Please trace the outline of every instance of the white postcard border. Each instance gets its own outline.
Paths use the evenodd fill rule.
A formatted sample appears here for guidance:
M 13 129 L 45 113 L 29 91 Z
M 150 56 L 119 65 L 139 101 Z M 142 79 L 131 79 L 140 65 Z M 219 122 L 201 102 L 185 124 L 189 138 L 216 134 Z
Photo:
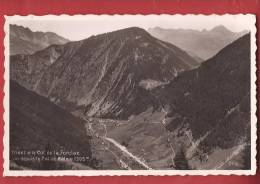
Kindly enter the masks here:
M 3 141 L 4 145 L 4 150 L 3 154 L 4 160 L 4 171 L 3 176 L 119 176 L 123 175 L 144 176 L 163 176 L 182 175 L 180 176 L 189 175 L 199 175 L 203 176 L 212 175 L 254 175 L 256 172 L 256 155 L 257 149 L 256 145 L 257 135 L 257 119 L 256 112 L 257 108 L 256 83 L 256 52 L 257 48 L 256 43 L 256 18 L 254 14 L 233 14 L 239 16 L 247 16 L 252 21 L 251 26 L 247 29 L 250 29 L 251 39 L 251 170 L 52 170 L 48 171 L 30 170 L 21 170 L 23 171 L 11 170 L 9 168 L 9 106 L 9 84 L 10 86 L 9 77 L 10 72 L 9 65 L 9 25 L 12 20 L 37 19 L 38 20 L 50 19 L 52 20 L 77 19 L 93 18 L 102 16 L 105 19 L 111 16 L 133 16 L 137 19 L 144 16 L 148 16 L 155 17 L 160 16 L 163 18 L 168 18 L 171 16 L 218 16 L 233 16 L 230 14 L 225 14 L 221 15 L 213 14 L 209 15 L 195 14 L 184 14 L 186 15 L 176 14 L 172 15 L 166 14 L 154 15 L 156 14 L 147 15 L 143 15 L 139 14 L 133 15 L 128 14 L 122 15 L 115 14 L 115 15 L 96 15 L 92 14 L 82 15 L 74 15 L 72 16 L 63 14 L 61 15 L 54 15 L 34 16 L 36 15 L 20 16 L 16 15 L 12 16 L 5 16 L 5 22 L 4 29 L 5 33 L 4 44 L 5 49 L 4 52 L 5 56 L 4 67 L 5 68 L 4 75 L 4 98 L 3 102 L 4 108 L 4 137 Z

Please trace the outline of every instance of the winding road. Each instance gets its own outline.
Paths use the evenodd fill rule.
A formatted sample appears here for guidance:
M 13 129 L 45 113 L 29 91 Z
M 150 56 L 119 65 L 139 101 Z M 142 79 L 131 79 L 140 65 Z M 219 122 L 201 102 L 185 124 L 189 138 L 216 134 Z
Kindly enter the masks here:
M 87 126 L 86 127 L 92 135 L 102 140 L 103 143 L 109 143 L 109 144 L 106 144 L 105 148 L 105 150 L 110 152 L 115 158 L 117 162 L 120 166 L 122 168 L 130 170 L 132 169 L 131 166 L 121 159 L 115 152 L 110 149 L 110 144 L 111 144 L 115 147 L 117 148 L 118 152 L 122 153 L 125 157 L 129 158 L 141 166 L 146 169 L 151 170 L 152 168 L 147 165 L 142 159 L 136 156 L 132 153 L 124 146 L 119 143 L 115 140 L 111 138 L 107 137 L 107 128 L 106 124 L 102 121 L 98 121 L 94 123 L 99 123 L 100 125 L 104 127 L 104 132 L 103 136 L 99 135 L 101 134 L 97 132 L 93 129 L 92 124 L 94 124 L 85 118 L 83 119 L 87 122 Z

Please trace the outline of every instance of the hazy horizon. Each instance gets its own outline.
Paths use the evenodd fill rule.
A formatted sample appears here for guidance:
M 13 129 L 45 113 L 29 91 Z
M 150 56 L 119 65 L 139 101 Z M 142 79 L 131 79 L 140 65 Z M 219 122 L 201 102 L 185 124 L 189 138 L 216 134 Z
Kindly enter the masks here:
M 53 32 L 59 35 L 72 41 L 82 40 L 91 36 L 126 28 L 131 27 L 139 27 L 147 30 L 151 28 L 159 27 L 165 29 L 189 29 L 201 31 L 204 30 L 210 30 L 217 26 L 221 25 L 225 27 L 229 30 L 233 32 L 240 32 L 249 29 L 252 23 L 251 21 L 248 21 L 251 16 L 245 15 L 220 15 L 222 16 L 214 15 L 209 16 L 201 15 L 161 15 L 150 15 L 146 16 L 134 15 L 129 15 L 125 16 L 119 15 L 110 16 L 104 15 L 87 15 L 79 17 L 73 16 L 66 16 L 66 19 L 59 16 L 46 17 L 36 16 L 25 16 L 27 17 L 19 16 L 17 20 L 17 16 L 9 16 L 8 20 L 10 24 L 14 24 L 28 28 L 35 32 L 36 31 L 49 32 Z M 13 21 L 12 17 L 16 17 Z

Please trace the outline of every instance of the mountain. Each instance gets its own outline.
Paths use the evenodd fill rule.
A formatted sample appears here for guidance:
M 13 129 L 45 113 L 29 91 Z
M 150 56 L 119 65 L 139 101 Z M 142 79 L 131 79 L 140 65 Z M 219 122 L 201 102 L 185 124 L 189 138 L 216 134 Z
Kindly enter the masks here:
M 38 95 L 35 93 L 24 88 L 14 81 L 10 81 L 10 153 L 11 167 L 20 168 L 41 169 L 45 170 L 54 169 L 69 169 L 76 168 L 87 169 L 95 166 L 91 151 L 90 142 L 90 137 L 86 135 L 84 124 L 84 121 L 76 117 L 52 103 L 46 98 Z M 54 151 L 58 152 L 63 151 L 68 152 L 70 151 L 79 152 L 79 156 L 90 158 L 84 162 L 78 163 L 74 161 L 70 162 L 54 161 L 26 161 L 25 158 L 30 159 L 43 156 L 48 157 L 48 155 L 39 155 L 17 154 L 17 151 L 32 151 Z
M 134 27 L 91 37 L 82 41 L 72 42 L 62 45 L 52 45 L 31 55 L 16 55 L 10 57 L 10 77 L 18 83 L 19 88 L 12 91 L 12 85 L 10 94 L 11 104 L 15 104 L 18 109 L 34 120 L 24 131 L 22 127 L 12 128 L 13 135 L 34 135 L 36 142 L 42 142 L 34 133 L 26 132 L 32 128 L 37 130 L 37 134 L 42 135 L 46 125 L 56 127 L 54 131 L 63 137 L 71 131 L 82 139 L 83 133 L 75 133 L 80 130 L 71 127 L 77 120 L 85 124 L 78 127 L 81 131 L 86 130 L 86 139 L 91 139 L 90 151 L 94 162 L 84 164 L 93 168 L 104 169 L 175 169 L 179 170 L 196 169 L 200 170 L 207 169 L 250 169 L 250 163 L 250 43 L 250 36 L 247 34 L 226 46 L 214 56 L 199 65 L 190 55 L 172 44 L 157 39 L 142 29 Z M 55 135 L 51 135 L 59 144 L 74 145 L 71 140 L 64 139 L 56 139 Z M 11 120 L 19 122 L 28 122 L 11 112 Z M 42 119 L 33 119 L 35 115 L 30 111 L 37 111 L 36 115 Z M 23 141 L 20 145 L 27 145 L 33 141 Z M 51 118 L 57 116 L 58 120 L 47 122 Z M 225 30 L 220 27 L 214 31 L 224 32 Z M 60 122 L 60 118 L 69 126 L 67 127 Z M 19 95 L 18 101 L 12 96 Z M 38 103 L 39 99 L 45 99 L 46 103 L 42 101 Z M 65 126 L 60 133 L 60 126 Z M 80 143 L 82 149 L 87 148 Z M 20 92 L 21 87 L 26 92 Z M 59 110 L 52 110 L 53 106 Z M 19 138 L 14 141 L 19 143 Z M 35 129 L 40 126 L 40 130 Z
M 158 27 L 148 29 L 149 33 L 159 39 L 169 42 L 186 51 L 198 61 L 202 62 L 208 59 L 216 54 L 223 48 L 229 44 L 243 35 L 247 33 L 247 31 L 235 32 L 230 31 L 225 26 L 219 25 L 221 26 L 217 26 L 210 30 L 203 30 L 201 31 L 189 29 L 165 29 Z
M 22 26 L 14 25 L 10 25 L 9 30 L 10 28 L 10 53 L 11 55 L 20 54 L 32 54 L 49 46 L 55 44 L 64 44 L 68 42 L 70 41 L 52 32 L 38 32 L 40 31 L 34 32 L 32 31 L 28 28 L 26 28 Z
M 206 61 L 198 68 L 188 71 L 184 71 L 171 81 L 152 88 L 147 88 L 146 94 L 158 107 L 155 108 L 151 107 L 139 114 L 134 114 L 127 121 L 95 118 L 91 118 L 88 123 L 88 129 L 92 133 L 121 145 L 126 150 L 144 162 L 149 168 L 156 169 L 170 169 L 185 170 L 189 169 L 206 170 L 223 170 L 250 169 L 250 91 L 250 39 L 249 35 L 245 35 L 224 48 L 214 57 Z M 99 160 L 111 160 L 102 163 L 104 168 L 116 168 L 115 164 L 111 164 L 112 157 L 107 158 L 109 154 L 99 154 Z M 134 169 L 141 169 L 134 167 L 137 164 L 124 158 L 123 160 L 126 167 Z M 103 145 L 99 143 L 94 145 Z
M 153 37 L 143 29 L 134 27 L 94 36 L 84 40 L 76 42 L 72 42 L 62 45 L 53 45 L 32 55 L 20 55 L 12 56 L 10 69 L 11 78 L 27 88 L 47 97 L 57 104 L 71 111 L 75 111 L 79 110 L 88 115 L 93 116 L 99 116 L 113 118 L 126 119 L 131 115 L 141 113 L 151 106 L 157 106 L 149 94 L 149 90 L 169 82 L 182 72 L 196 68 L 199 64 L 185 52 L 175 46 L 157 39 Z
M 179 138 L 187 136 L 194 141 L 191 146 L 187 146 L 187 151 L 186 155 L 194 156 L 196 151 L 197 156 L 205 154 L 209 156 L 208 160 L 214 159 L 214 154 L 223 152 L 223 154 L 233 150 L 234 158 L 237 158 L 241 154 L 248 154 L 244 157 L 250 158 L 250 136 L 250 35 L 246 34 L 223 49 L 216 55 L 203 63 L 200 67 L 191 71 L 185 71 L 168 84 L 155 88 L 152 92 L 160 101 L 162 108 L 167 110 L 168 123 L 166 126 L 169 131 L 179 133 Z M 194 158 L 189 161 L 196 165 Z

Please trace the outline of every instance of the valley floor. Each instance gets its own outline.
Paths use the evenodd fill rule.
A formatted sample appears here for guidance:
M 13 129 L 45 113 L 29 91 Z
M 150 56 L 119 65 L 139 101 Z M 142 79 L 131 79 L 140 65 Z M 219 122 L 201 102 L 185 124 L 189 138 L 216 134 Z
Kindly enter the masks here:
M 159 112 L 152 112 L 151 109 L 127 121 L 123 121 L 107 119 L 91 118 L 84 118 L 86 122 L 86 130 L 87 134 L 92 136 L 92 151 L 95 158 L 99 160 L 98 169 L 102 169 L 109 170 L 109 169 L 118 170 L 124 169 L 129 170 L 158 169 L 178 169 L 180 168 L 205 170 L 216 169 L 238 169 L 242 167 L 243 158 L 243 151 L 245 148 L 246 144 L 242 143 L 232 148 L 223 150 L 221 149 L 216 149 L 211 153 L 202 159 L 196 155 L 199 151 L 198 145 L 209 133 L 205 135 L 199 140 L 193 140 L 191 132 L 187 130 L 180 130 L 180 129 L 173 132 L 168 131 L 165 127 L 169 119 L 166 118 L 167 111 L 163 109 Z M 181 150 L 183 145 L 185 145 L 185 153 L 183 158 L 180 155 Z M 178 165 L 183 165 L 183 160 L 187 161 L 187 166 L 183 166 L 179 167 Z M 178 134 L 182 131 L 184 131 L 184 135 L 178 138 Z

